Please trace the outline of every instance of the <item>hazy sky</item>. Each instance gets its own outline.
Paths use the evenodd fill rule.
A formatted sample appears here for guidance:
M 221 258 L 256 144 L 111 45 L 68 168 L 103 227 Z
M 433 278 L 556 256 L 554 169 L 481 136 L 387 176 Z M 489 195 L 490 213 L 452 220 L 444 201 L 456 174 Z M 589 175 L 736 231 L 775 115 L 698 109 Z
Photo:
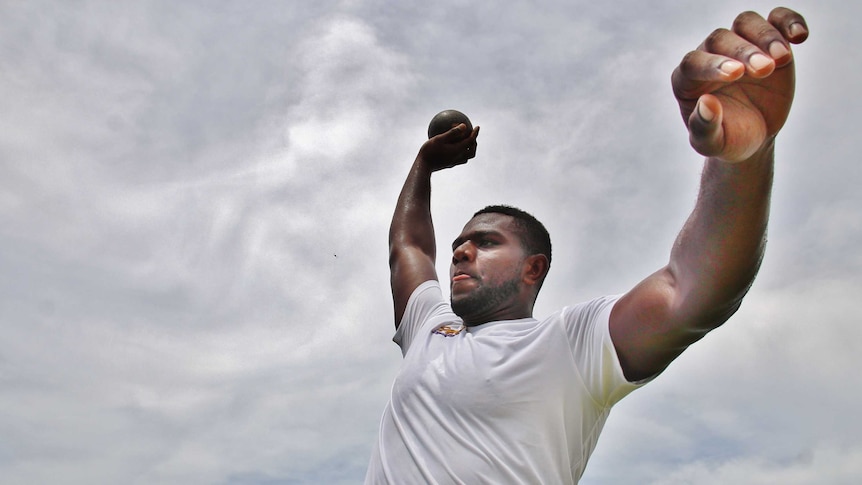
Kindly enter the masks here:
M 477 158 L 468 165 L 435 175 L 433 203 L 440 250 L 439 271 L 447 271 L 449 244 L 473 211 L 490 203 L 515 204 L 537 215 L 551 231 L 556 256 L 536 316 L 598 295 L 622 292 L 665 263 L 676 233 L 693 205 L 702 161 L 692 150 L 670 89 L 669 74 L 685 53 L 747 8 L 766 14 L 774 4 L 761 1 L 469 1 L 397 2 L 382 1 L 90 2 L 0 0 L 0 430 L 0 475 L 4 484 L 308 484 L 361 482 L 400 355 L 393 334 L 386 245 L 388 222 L 401 184 L 433 114 L 448 107 L 463 110 L 481 128 Z M 659 379 L 623 400 L 613 411 L 582 484 L 857 483 L 862 475 L 862 422 L 855 418 L 862 395 L 859 374 L 862 327 L 857 303 L 862 297 L 862 171 L 858 157 L 862 60 L 856 40 L 862 3 L 810 1 L 788 3 L 808 18 L 811 38 L 797 49 L 797 100 L 779 140 L 769 246 L 761 274 L 741 310 L 730 322 L 688 350 Z

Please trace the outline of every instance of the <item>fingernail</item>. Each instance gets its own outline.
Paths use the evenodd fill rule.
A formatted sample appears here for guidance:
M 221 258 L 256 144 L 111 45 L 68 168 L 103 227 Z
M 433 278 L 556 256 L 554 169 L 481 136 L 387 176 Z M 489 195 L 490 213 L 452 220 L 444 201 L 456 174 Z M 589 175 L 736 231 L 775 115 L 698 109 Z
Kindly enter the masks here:
M 775 60 L 782 59 L 790 54 L 790 52 L 781 41 L 773 41 L 769 46 L 769 53 L 771 57 Z
M 807 29 L 801 24 L 797 22 L 792 24 L 789 29 L 790 36 L 793 38 L 807 34 Z
M 767 68 L 771 66 L 773 61 L 767 57 L 758 53 L 753 55 L 749 59 L 749 63 L 755 71 L 760 71 Z
M 715 114 L 703 101 L 699 101 L 697 105 L 697 110 L 699 115 L 703 120 L 707 122 L 711 122 L 715 118 Z
M 722 63 L 719 68 L 722 72 L 728 75 L 732 75 L 737 74 L 740 70 L 744 69 L 744 65 L 739 62 L 730 60 Z

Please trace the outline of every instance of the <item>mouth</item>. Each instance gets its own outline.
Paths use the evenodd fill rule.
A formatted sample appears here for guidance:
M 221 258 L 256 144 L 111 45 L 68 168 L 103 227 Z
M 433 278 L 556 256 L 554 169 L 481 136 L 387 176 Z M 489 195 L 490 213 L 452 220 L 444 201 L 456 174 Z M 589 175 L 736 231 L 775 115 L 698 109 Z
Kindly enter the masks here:
M 460 282 L 464 282 L 473 279 L 475 279 L 471 274 L 459 271 L 454 274 L 451 279 L 451 283 L 453 286 Z

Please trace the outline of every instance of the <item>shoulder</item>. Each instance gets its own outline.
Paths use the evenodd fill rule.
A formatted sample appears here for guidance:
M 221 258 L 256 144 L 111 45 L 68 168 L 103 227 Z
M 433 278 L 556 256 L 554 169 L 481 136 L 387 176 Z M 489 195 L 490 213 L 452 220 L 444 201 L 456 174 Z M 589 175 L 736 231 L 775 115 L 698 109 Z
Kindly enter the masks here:
M 451 323 L 461 323 L 460 318 L 452 312 L 450 304 L 443 296 L 439 282 L 435 280 L 429 280 L 417 286 L 409 298 L 402 318 L 392 340 L 402 348 L 402 355 L 406 353 L 412 342 L 421 329 L 430 324 L 438 325 L 443 321 Z
M 439 282 L 435 280 L 428 280 L 416 287 L 408 299 L 404 314 L 399 324 L 399 330 L 402 326 L 411 324 L 424 319 L 431 314 L 447 311 L 452 311 L 449 303 L 443 296 Z
M 595 401 L 605 406 L 614 403 L 645 382 L 629 382 L 624 376 L 610 332 L 609 324 L 611 311 L 622 295 L 611 295 L 597 298 L 572 306 L 563 308 L 557 315 L 558 322 L 564 329 L 569 340 L 573 358 L 583 381 Z
M 556 314 L 562 324 L 566 327 L 567 331 L 578 332 L 591 327 L 602 326 L 607 327 L 610 318 L 610 314 L 616 302 L 620 299 L 621 295 L 609 295 L 596 298 L 571 306 L 566 306 Z

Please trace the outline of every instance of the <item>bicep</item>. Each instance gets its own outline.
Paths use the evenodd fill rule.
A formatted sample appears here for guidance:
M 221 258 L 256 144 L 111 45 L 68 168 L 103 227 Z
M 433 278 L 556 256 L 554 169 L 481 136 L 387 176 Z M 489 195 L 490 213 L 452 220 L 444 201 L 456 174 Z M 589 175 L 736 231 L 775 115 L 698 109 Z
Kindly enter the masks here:
M 713 320 L 702 313 L 692 311 L 685 303 L 685 298 L 671 271 L 666 267 L 646 278 L 620 299 L 612 310 L 609 323 L 611 338 L 626 377 L 631 382 L 654 376 L 662 371 L 690 345 L 700 339 L 711 329 L 715 327 Z
M 390 267 L 391 285 L 394 307 L 395 327 L 398 327 L 404 314 L 409 298 L 417 287 L 428 280 L 438 280 L 435 268 L 434 258 L 415 247 L 390 249 Z

